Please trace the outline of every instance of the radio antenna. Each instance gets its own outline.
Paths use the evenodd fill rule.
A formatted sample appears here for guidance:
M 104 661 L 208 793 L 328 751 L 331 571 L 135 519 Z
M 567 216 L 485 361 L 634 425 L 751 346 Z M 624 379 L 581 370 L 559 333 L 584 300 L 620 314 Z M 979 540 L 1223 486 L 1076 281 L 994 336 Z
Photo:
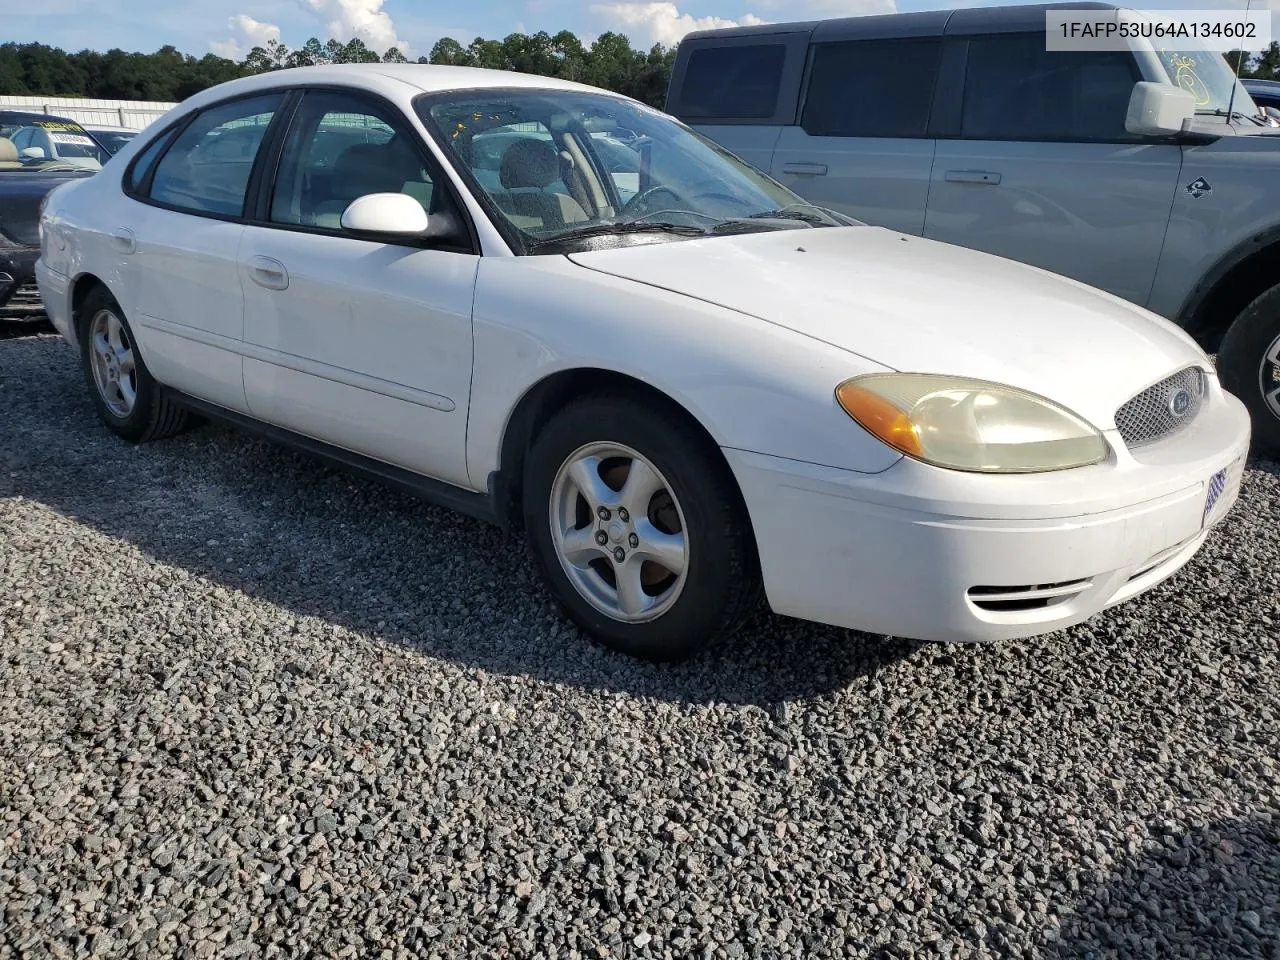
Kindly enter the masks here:
M 1243 47 L 1238 50 L 1237 61 L 1235 69 L 1235 81 L 1232 86 L 1231 93 L 1229 99 L 1226 121 L 1229 126 L 1232 122 L 1234 114 L 1233 108 L 1235 92 L 1239 86 L 1239 80 L 1242 67 L 1246 54 Z M 1245 12 L 1248 14 L 1251 6 L 1251 0 L 1246 0 Z

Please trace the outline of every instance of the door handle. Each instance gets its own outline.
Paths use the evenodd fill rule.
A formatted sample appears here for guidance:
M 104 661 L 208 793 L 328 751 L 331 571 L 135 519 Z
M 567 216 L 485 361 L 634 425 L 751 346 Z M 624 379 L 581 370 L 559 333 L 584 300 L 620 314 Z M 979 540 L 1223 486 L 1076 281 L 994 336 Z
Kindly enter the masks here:
M 949 182 L 997 185 L 1001 182 L 1002 175 L 996 172 L 969 170 L 953 170 L 945 172 L 945 180 Z
M 284 265 L 275 259 L 263 256 L 253 256 L 248 261 L 249 272 L 252 280 L 262 287 L 273 290 L 286 290 L 289 285 L 289 278 L 288 273 Z
M 134 233 L 129 228 L 117 228 L 110 233 L 112 243 L 116 250 L 126 254 L 133 254 L 136 250 L 136 242 Z
M 828 168 L 826 164 L 799 162 L 786 163 L 782 164 L 781 173 L 806 176 L 824 176 L 828 173 Z

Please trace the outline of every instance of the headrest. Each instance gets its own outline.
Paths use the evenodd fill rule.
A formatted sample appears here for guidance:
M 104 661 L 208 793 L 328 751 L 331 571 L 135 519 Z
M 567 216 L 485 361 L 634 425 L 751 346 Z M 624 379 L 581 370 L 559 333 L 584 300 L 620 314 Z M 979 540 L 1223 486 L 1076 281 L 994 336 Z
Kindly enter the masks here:
M 501 162 L 500 177 L 502 185 L 507 189 L 528 188 L 544 189 L 559 178 L 558 154 L 549 144 L 534 139 L 519 139 L 506 149 Z

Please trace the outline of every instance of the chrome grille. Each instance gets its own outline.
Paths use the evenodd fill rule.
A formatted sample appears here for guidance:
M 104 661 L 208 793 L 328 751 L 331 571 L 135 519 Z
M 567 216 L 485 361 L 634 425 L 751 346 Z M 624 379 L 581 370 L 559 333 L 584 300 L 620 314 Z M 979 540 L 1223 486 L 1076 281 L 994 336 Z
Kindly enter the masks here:
M 1207 386 L 1204 372 L 1199 367 L 1188 367 L 1137 394 L 1116 411 L 1116 425 L 1127 446 L 1131 448 L 1159 440 L 1190 424 L 1198 414 L 1203 402 Z

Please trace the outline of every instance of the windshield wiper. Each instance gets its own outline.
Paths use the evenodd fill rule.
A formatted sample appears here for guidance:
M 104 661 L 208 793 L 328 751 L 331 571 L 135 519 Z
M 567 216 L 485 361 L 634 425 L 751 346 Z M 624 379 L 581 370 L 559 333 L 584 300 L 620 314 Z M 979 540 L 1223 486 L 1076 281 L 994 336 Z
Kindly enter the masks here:
M 792 208 L 782 208 L 775 210 L 752 214 L 748 215 L 747 219 L 786 219 L 797 220 L 818 225 L 831 225 L 829 219 L 818 213 Z
M 538 249 L 572 240 L 603 236 L 645 233 L 667 233 L 685 236 L 706 236 L 706 231 L 699 227 L 662 222 L 651 222 L 630 221 L 622 222 L 600 223 L 564 232 L 555 236 L 533 241 L 527 245 L 532 249 Z

